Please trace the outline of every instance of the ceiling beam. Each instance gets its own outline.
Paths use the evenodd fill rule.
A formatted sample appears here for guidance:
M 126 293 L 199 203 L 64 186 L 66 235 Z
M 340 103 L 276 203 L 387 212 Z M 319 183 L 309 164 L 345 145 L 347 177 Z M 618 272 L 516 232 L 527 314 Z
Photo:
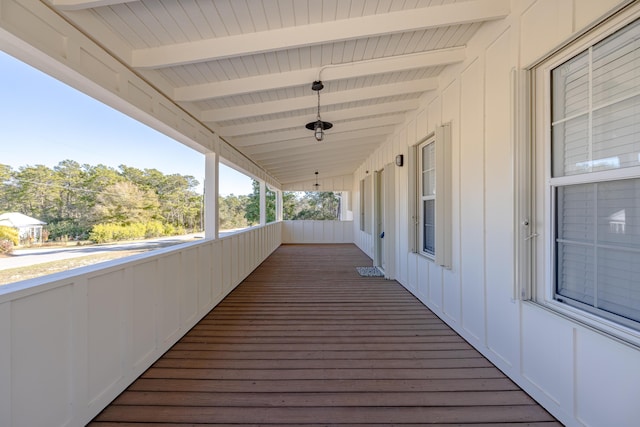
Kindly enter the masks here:
M 307 184 L 308 186 L 306 190 L 292 190 L 295 191 L 330 191 L 329 189 L 323 190 L 322 180 L 338 176 L 351 175 L 354 173 L 358 166 L 357 162 L 345 162 L 339 165 L 333 165 L 330 169 L 322 168 L 323 167 L 316 168 L 312 165 L 300 170 L 281 174 L 281 180 L 278 181 L 282 184 L 296 183 Z M 319 171 L 319 177 L 320 185 L 318 190 L 316 190 L 313 184 L 315 176 L 314 173 L 315 169 Z
M 318 165 L 330 160 L 332 160 L 327 164 L 332 165 L 335 161 L 335 152 L 332 156 L 331 153 L 327 152 L 316 154 L 312 157 L 301 155 L 302 156 L 288 157 L 284 158 L 282 162 L 269 164 L 260 161 L 260 165 L 266 169 L 273 171 L 282 172 L 289 171 L 294 172 L 296 167 L 299 170 L 305 170 L 311 165 Z M 357 161 L 358 163 L 362 162 L 362 152 L 350 152 L 340 156 L 340 161 L 349 162 Z
M 342 150 L 358 150 L 364 153 L 370 153 L 372 147 L 378 147 L 381 143 L 380 139 L 375 140 L 364 138 L 358 139 L 351 139 L 347 141 L 338 141 L 331 143 L 324 142 L 320 143 L 311 142 L 299 143 L 294 146 L 290 146 L 285 149 L 278 149 L 271 152 L 253 156 L 253 160 L 257 162 L 268 164 L 272 161 L 278 159 L 288 158 L 299 155 L 299 153 L 303 153 L 307 156 L 312 157 L 319 153 L 330 152 L 335 159 L 337 152 L 342 152 Z
M 464 2 L 399 11 L 353 18 L 244 34 L 133 50 L 131 65 L 136 68 L 159 68 L 199 62 L 211 61 L 227 58 L 301 47 L 376 36 L 491 20 L 502 19 L 510 13 L 510 0 L 473 0 Z
M 236 138 L 231 139 L 231 143 L 237 147 L 265 144 L 287 140 L 303 138 L 306 136 L 313 137 L 314 132 L 304 128 L 304 124 L 300 123 L 297 129 L 287 130 L 280 132 L 274 132 L 262 134 L 257 134 L 249 136 Z M 365 129 L 376 128 L 399 124 L 405 121 L 405 114 L 396 114 L 387 116 L 358 120 L 347 121 L 334 126 L 332 129 L 325 132 L 325 137 L 328 138 L 337 133 L 355 131 Z
M 321 145 L 313 146 L 313 149 L 301 149 L 294 152 L 287 152 L 286 154 L 276 158 L 260 160 L 259 163 L 267 168 L 274 166 L 280 165 L 286 162 L 290 165 L 297 164 L 307 161 L 316 161 L 333 160 L 337 157 L 334 148 L 326 148 Z M 349 158 L 362 158 L 367 156 L 368 152 L 365 148 L 359 146 L 351 147 L 340 148 L 340 153 L 339 157 L 342 159 Z
M 321 163 L 310 162 L 306 164 L 296 164 L 295 166 L 285 165 L 278 167 L 269 168 L 268 170 L 273 173 L 285 176 L 298 175 L 302 172 L 306 171 L 310 169 L 315 170 L 319 170 L 322 174 L 327 174 L 326 167 L 323 171 L 319 166 Z M 362 161 L 361 155 L 356 157 L 343 159 L 341 158 L 334 159 L 328 167 L 329 171 L 336 167 L 347 165 L 354 165 L 354 170 Z M 308 175 L 314 175 L 312 173 Z
M 140 0 L 50 0 L 53 6 L 62 10 L 70 11 L 94 8 L 104 6 L 108 6 L 137 1 Z
M 361 155 L 365 152 L 368 153 L 371 147 L 376 147 L 381 144 L 383 138 L 358 138 L 339 141 L 331 140 L 325 140 L 321 142 L 311 141 L 307 140 L 301 143 L 300 140 L 294 144 L 279 145 L 278 148 L 268 152 L 257 154 L 252 154 L 252 158 L 257 161 L 267 163 L 273 160 L 285 158 L 289 158 L 302 153 L 307 156 L 314 156 L 318 153 L 329 152 L 335 157 L 336 150 L 340 150 L 340 154 L 344 150 L 348 149 L 354 151 L 359 151 Z
M 362 118 L 375 115 L 390 114 L 414 110 L 419 107 L 419 101 L 417 100 L 409 100 L 392 102 L 368 106 L 344 109 L 325 112 L 321 114 L 323 121 L 334 122 Z M 261 133 L 282 129 L 287 129 L 296 128 L 302 126 L 308 122 L 316 120 L 315 114 L 313 115 L 303 115 L 281 119 L 273 120 L 269 120 L 239 125 L 220 127 L 218 129 L 219 135 L 223 137 L 231 137 Z
M 332 65 L 310 69 L 292 71 L 210 83 L 180 87 L 174 89 L 174 99 L 178 101 L 196 101 L 221 97 L 239 95 L 254 92 L 280 89 L 308 84 L 309 85 L 316 80 L 328 81 L 344 79 L 444 65 L 461 62 L 465 60 L 465 47 L 453 48 L 403 55 Z
M 231 107 L 202 111 L 200 119 L 205 122 L 219 122 L 257 116 L 286 112 L 307 108 L 317 108 L 317 94 L 306 96 Z M 438 78 L 422 79 L 368 87 L 337 92 L 329 92 L 321 95 L 321 105 L 325 106 L 392 96 L 436 90 L 438 86 Z
M 322 142 L 317 142 L 312 135 L 293 140 L 276 142 L 268 144 L 264 144 L 244 147 L 238 147 L 239 150 L 253 158 L 253 156 L 259 157 L 261 154 L 273 152 L 277 150 L 285 150 L 294 147 L 315 144 L 324 144 L 341 142 L 346 144 L 351 140 L 363 140 L 370 141 L 372 145 L 378 145 L 384 141 L 389 133 L 395 129 L 395 125 L 391 125 L 383 128 L 372 128 L 355 131 L 339 133 L 329 136 Z

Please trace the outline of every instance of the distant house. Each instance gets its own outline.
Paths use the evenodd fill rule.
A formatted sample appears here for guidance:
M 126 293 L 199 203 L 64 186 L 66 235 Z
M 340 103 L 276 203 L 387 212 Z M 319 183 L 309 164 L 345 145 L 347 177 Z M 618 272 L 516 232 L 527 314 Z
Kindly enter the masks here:
M 38 243 L 42 243 L 42 227 L 47 223 L 23 214 L 15 212 L 5 213 L 0 215 L 0 225 L 7 226 L 17 229 L 19 233 L 19 244 L 21 245 Z

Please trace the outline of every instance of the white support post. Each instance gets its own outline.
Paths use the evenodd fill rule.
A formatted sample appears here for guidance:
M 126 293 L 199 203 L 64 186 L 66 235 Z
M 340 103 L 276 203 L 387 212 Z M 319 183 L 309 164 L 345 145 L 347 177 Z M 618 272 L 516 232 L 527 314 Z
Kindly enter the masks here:
M 353 220 L 352 202 L 351 195 L 351 191 L 341 191 L 341 200 L 340 221 L 348 221 Z
M 260 225 L 265 225 L 266 223 L 266 185 L 264 181 L 260 181 Z
M 281 190 L 277 190 L 276 193 L 277 200 L 276 201 L 276 221 L 282 221 L 283 219 L 283 191 Z
M 219 158 L 220 157 L 214 152 L 205 154 L 205 174 L 204 197 L 205 219 L 205 238 L 212 239 L 217 239 L 219 236 L 218 211 L 218 202 Z

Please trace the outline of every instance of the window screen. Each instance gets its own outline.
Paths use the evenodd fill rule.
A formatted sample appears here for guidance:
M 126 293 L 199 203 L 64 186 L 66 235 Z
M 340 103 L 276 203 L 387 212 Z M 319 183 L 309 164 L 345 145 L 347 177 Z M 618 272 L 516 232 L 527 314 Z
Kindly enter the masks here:
M 420 184 L 421 208 L 420 216 L 422 229 L 421 238 L 421 251 L 426 254 L 431 256 L 435 255 L 435 242 L 436 232 L 435 215 L 436 193 L 436 177 L 435 140 L 430 140 L 419 147 L 420 153 L 420 162 L 421 180 Z
M 551 187 L 554 198 L 555 237 L 554 248 L 555 298 L 615 320 L 629 321 L 640 322 L 640 177 L 640 50 L 640 21 L 636 21 L 552 70 L 552 142 Z
M 561 65 L 552 71 L 552 175 L 556 177 L 636 166 L 640 164 L 640 21 L 636 21 L 623 29 Z
M 557 189 L 557 222 L 556 251 L 557 265 L 556 292 L 558 296 L 569 298 L 585 305 L 619 315 L 640 322 L 640 289 L 638 285 L 640 276 L 640 178 L 616 181 L 563 186 Z

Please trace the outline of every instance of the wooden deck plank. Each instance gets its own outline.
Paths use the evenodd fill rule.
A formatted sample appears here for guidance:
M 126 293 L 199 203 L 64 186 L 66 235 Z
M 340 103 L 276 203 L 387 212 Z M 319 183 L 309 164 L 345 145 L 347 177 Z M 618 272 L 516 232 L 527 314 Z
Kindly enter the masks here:
M 215 324 L 206 323 L 197 325 L 185 336 L 231 336 L 235 335 L 248 336 L 272 336 L 289 337 L 293 334 L 303 337 L 316 337 L 320 336 L 337 337 L 365 336 L 372 337 L 397 337 L 407 335 L 411 336 L 444 335 L 458 335 L 450 329 L 432 321 L 415 323 L 388 321 L 384 323 L 373 321 L 365 323 L 359 322 L 319 322 L 308 318 L 303 325 L 293 325 L 289 322 L 255 321 L 251 324 L 240 321 L 219 321 Z
M 225 423 L 210 423 L 206 422 L 194 424 L 195 423 L 171 423 L 161 422 L 157 423 L 143 422 L 137 422 L 133 423 L 127 422 L 109 422 L 95 421 L 91 424 L 96 427 L 204 427 L 208 426 L 225 427 L 239 427 L 236 423 L 231 424 Z M 514 422 L 500 423 L 498 427 L 556 427 L 559 425 L 557 421 L 553 420 L 552 421 L 532 422 L 523 422 L 525 423 Z M 469 423 L 448 423 L 444 424 L 440 423 L 429 423 L 429 427 L 468 427 Z M 327 424 L 309 423 L 300 424 L 290 423 L 286 427 L 327 427 Z M 474 423 L 472 427 L 497 427 L 495 423 Z M 242 426 L 247 427 L 263 427 L 266 425 L 276 425 L 263 423 L 257 424 L 251 424 L 243 423 Z M 371 424 L 349 423 L 348 427 L 371 427 Z M 414 426 L 425 426 L 425 422 L 417 423 L 404 423 L 401 425 L 409 427 Z M 394 423 L 394 426 L 400 424 Z
M 424 380 L 406 379 L 402 380 L 392 379 L 328 380 L 324 379 L 316 380 L 305 379 L 299 380 L 227 380 L 158 379 L 140 378 L 127 389 L 137 391 L 162 391 L 171 390 L 191 392 L 214 392 L 218 391 L 243 393 L 243 391 L 280 393 L 285 392 L 307 393 L 314 392 L 362 392 L 391 393 L 405 391 L 419 391 L 423 392 L 434 391 L 450 392 L 455 391 L 486 391 L 519 390 L 517 386 L 507 378 L 457 379 L 430 379 Z
M 181 359 L 172 359 L 164 357 L 153 366 L 162 367 L 174 367 L 208 369 L 244 369 L 248 370 L 263 369 L 370 369 L 394 369 L 411 367 L 425 369 L 435 369 L 489 367 L 493 366 L 486 358 L 434 359 L 423 359 L 413 360 L 409 364 L 407 359 L 348 360 L 344 359 L 306 360 L 259 359 L 239 360 Z
M 397 283 L 380 278 L 360 277 L 354 267 L 370 265 L 370 259 L 353 245 L 286 245 L 281 247 L 98 416 L 90 425 L 97 427 L 217 425 L 280 425 L 295 426 L 344 425 L 355 426 L 390 425 L 458 425 L 545 426 L 560 425 L 550 415 L 480 354 Z
M 268 351 L 246 351 L 200 350 L 192 351 L 170 350 L 162 357 L 171 358 L 194 359 L 206 359 L 210 360 L 221 359 L 237 360 L 242 359 L 249 359 L 305 360 L 318 359 L 333 360 L 346 359 L 351 360 L 374 359 L 404 359 L 408 360 L 423 359 L 482 358 L 475 350 L 464 349 L 460 350 L 442 350 L 410 351 L 399 350 L 379 351 Z
M 318 336 L 310 337 L 306 335 L 298 336 L 283 336 L 283 334 L 279 334 L 275 336 L 264 336 L 261 334 L 256 334 L 252 336 L 247 335 L 236 335 L 200 334 L 196 335 L 189 333 L 182 338 L 181 343 L 238 344 L 351 344 L 374 344 L 378 343 L 391 345 L 417 343 L 452 343 L 465 342 L 462 338 L 454 334 L 440 335 L 433 335 L 419 336 L 415 334 L 410 334 L 406 336 L 371 334 L 367 336 Z
M 315 324 L 308 322 L 304 325 L 277 324 L 271 325 L 248 324 L 244 325 L 239 322 L 219 322 L 214 324 L 201 322 L 192 329 L 188 335 L 201 335 L 206 336 L 210 335 L 227 336 L 290 336 L 313 337 L 323 336 L 338 337 L 362 336 L 375 337 L 402 336 L 406 335 L 415 336 L 440 335 L 458 335 L 447 326 L 441 323 L 425 322 L 421 324 L 407 323 L 400 324 L 394 323 L 384 323 L 370 322 L 358 325 L 350 324 L 347 331 L 343 323 L 333 324 L 328 323 L 320 324 Z
M 166 391 L 156 392 L 128 391 L 122 394 L 114 403 L 121 405 L 174 406 L 211 406 L 222 407 L 231 406 L 286 407 L 293 406 L 308 407 L 393 406 L 402 407 L 421 406 L 444 407 L 465 405 L 463 406 L 531 405 L 535 403 L 527 394 L 519 390 L 512 391 L 498 391 L 491 393 L 473 391 L 469 392 L 459 391 L 447 393 L 437 392 L 401 392 L 384 394 L 379 392 L 375 394 L 358 392 L 348 393 L 344 392 L 336 393 L 279 393 L 267 392 L 233 393 L 213 392 L 209 393 L 197 392 L 188 392 Z
M 550 421 L 552 417 L 536 405 L 467 406 L 445 407 L 332 407 L 330 411 L 325 407 L 217 407 L 143 406 L 111 405 L 97 418 L 101 420 L 110 421 L 123 418 L 131 422 L 160 422 L 193 423 L 209 422 L 236 423 L 239 417 L 246 423 L 255 423 L 284 425 L 292 423 L 324 423 L 333 425 L 347 423 L 363 423 L 371 425 L 388 424 L 417 423 L 497 423 L 513 421 L 527 422 Z
M 162 368 L 152 367 L 143 374 L 140 378 L 189 379 L 249 380 L 280 380 L 311 379 L 453 379 L 476 378 L 504 378 L 503 373 L 494 367 L 477 368 L 421 369 L 364 369 L 360 368 L 342 369 L 278 369 L 209 369 L 187 368 Z

